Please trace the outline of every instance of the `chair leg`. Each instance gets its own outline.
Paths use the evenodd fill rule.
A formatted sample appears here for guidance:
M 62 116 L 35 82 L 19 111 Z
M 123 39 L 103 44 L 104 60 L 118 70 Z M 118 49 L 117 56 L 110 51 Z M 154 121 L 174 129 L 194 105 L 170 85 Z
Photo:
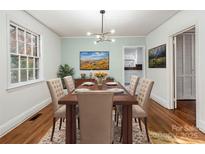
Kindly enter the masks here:
M 149 134 L 148 134 L 147 121 L 147 117 L 145 117 L 144 120 L 145 128 L 147 137 L 147 141 L 150 142 Z
M 138 118 L 139 126 L 141 131 L 142 131 L 141 120 L 142 119 Z
M 53 125 L 51 137 L 51 141 L 53 141 L 53 139 L 55 128 L 56 118 L 53 118 Z
M 134 118 L 136 124 L 137 121 L 137 118 Z
M 119 115 L 120 114 L 116 113 L 116 124 L 117 128 L 119 124 Z
M 60 118 L 60 122 L 59 129 L 60 131 L 61 129 L 63 118 Z
M 77 118 L 78 124 L 78 128 L 80 131 L 80 118 L 79 117 Z
M 122 117 L 121 124 L 121 130 L 120 141 L 119 142 L 123 141 L 122 140 L 123 134 L 123 119 Z
M 115 116 L 114 114 L 115 123 L 117 120 L 117 110 L 115 105 L 114 112 Z

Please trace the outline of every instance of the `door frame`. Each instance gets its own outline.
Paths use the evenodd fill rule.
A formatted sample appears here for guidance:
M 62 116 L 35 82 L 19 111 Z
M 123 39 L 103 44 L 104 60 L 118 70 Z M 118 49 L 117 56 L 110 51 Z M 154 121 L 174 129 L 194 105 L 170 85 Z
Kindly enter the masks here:
M 188 26 L 180 31 L 174 34 L 169 36 L 169 48 L 170 54 L 169 52 L 170 60 L 170 72 L 169 70 L 170 78 L 170 107 L 171 109 L 175 109 L 176 106 L 174 98 L 175 94 L 175 84 L 174 61 L 175 56 L 174 55 L 174 37 L 193 28 L 195 28 L 195 73 L 196 91 L 196 127 L 198 127 L 199 121 L 199 111 L 200 113 L 199 104 L 199 83 L 199 49 L 198 32 L 198 28 L 197 24 L 192 24 L 194 25 Z
M 145 67 L 146 61 L 145 62 L 146 58 L 145 54 L 146 56 L 145 51 L 145 46 L 141 45 L 137 45 L 139 46 L 123 46 L 122 49 L 122 84 L 123 86 L 125 82 L 124 73 L 125 73 L 124 68 L 124 57 L 125 59 L 124 52 L 125 48 L 134 48 L 132 49 L 138 48 L 142 48 L 143 50 L 143 55 L 142 53 L 143 57 L 143 69 L 142 67 L 143 71 L 143 77 L 147 76 L 146 75 L 146 69 L 145 71 L 146 65 Z

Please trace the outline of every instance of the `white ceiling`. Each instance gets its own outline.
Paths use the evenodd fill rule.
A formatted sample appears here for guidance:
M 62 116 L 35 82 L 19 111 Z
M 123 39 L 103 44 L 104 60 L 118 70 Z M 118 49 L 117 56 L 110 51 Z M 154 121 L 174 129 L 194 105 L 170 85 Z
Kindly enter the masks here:
M 88 11 L 84 10 L 84 11 L 73 10 L 63 11 L 48 10 L 43 11 L 33 10 L 29 10 L 25 12 L 27 12 L 55 32 L 60 36 L 65 37 L 71 37 L 86 36 L 86 32 L 100 32 L 101 26 L 101 14 L 97 11 Z M 133 10 L 128 11 L 124 10 L 111 11 L 107 10 L 104 16 L 104 31 L 108 31 L 112 29 L 116 30 L 115 36 L 144 36 L 163 23 L 179 11 L 173 10 L 139 10 L 141 11 Z

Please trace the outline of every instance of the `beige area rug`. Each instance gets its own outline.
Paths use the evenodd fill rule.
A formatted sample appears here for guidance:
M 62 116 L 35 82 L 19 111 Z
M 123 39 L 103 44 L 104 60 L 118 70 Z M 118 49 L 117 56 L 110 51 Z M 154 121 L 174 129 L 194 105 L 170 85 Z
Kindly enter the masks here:
M 65 122 L 63 122 L 61 130 L 59 130 L 59 119 L 56 123 L 55 131 L 53 139 L 53 141 L 50 141 L 51 134 L 52 128 L 49 129 L 49 130 L 44 137 L 40 140 L 39 144 L 65 144 Z M 147 141 L 145 130 L 143 126 L 142 124 L 143 130 L 142 132 L 140 129 L 138 123 L 135 123 L 133 119 L 133 144 L 145 144 L 149 143 Z M 114 144 L 122 144 L 119 142 L 120 138 L 120 134 L 121 130 L 120 126 L 116 127 L 115 125 L 114 132 Z M 80 143 L 80 139 L 79 130 L 77 130 L 77 143 Z

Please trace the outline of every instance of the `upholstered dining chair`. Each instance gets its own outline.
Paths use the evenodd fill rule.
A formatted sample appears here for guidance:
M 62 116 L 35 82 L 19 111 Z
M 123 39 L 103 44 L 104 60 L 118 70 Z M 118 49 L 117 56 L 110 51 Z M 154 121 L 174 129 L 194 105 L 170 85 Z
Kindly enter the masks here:
M 138 120 L 139 124 L 141 131 L 142 129 L 141 124 L 141 120 L 145 121 L 144 122 L 147 138 L 148 142 L 150 141 L 148 132 L 147 123 L 147 112 L 148 104 L 150 97 L 151 92 L 154 82 L 154 81 L 147 79 L 145 79 L 145 78 L 141 80 L 141 83 L 139 89 L 139 93 L 136 98 L 138 102 L 138 105 L 133 105 L 132 112 L 133 110 L 133 118 L 135 118 L 135 122 L 137 118 Z
M 78 102 L 79 106 L 80 122 L 80 143 L 83 144 L 111 144 L 113 140 L 113 132 L 112 117 L 113 97 L 113 93 L 103 92 L 82 92 L 77 94 Z
M 135 75 L 133 75 L 132 77 L 131 75 L 130 84 L 127 90 L 128 90 L 129 93 L 133 96 L 137 95 L 136 94 L 136 91 L 138 83 L 139 83 L 140 77 L 139 77 Z M 119 117 L 122 117 L 122 106 L 120 105 L 116 105 L 115 118 L 117 122 L 117 127 L 119 122 Z
M 72 76 L 68 76 L 64 77 L 64 82 L 67 89 L 68 94 L 69 93 L 74 91 L 75 89 L 75 84 Z M 80 119 L 79 118 L 79 108 L 77 104 L 76 106 L 76 110 L 78 121 L 78 128 L 80 128 L 79 123 Z
M 58 119 L 60 119 L 59 131 L 61 129 L 62 121 L 65 118 L 66 108 L 64 105 L 60 105 L 58 104 L 58 100 L 65 95 L 63 89 L 62 83 L 60 78 L 55 78 L 57 79 L 52 79 L 47 81 L 47 83 L 50 93 L 52 100 L 53 112 L 54 110 L 53 115 L 53 125 L 51 137 L 51 142 L 53 139 L 55 127 L 55 124 Z
M 136 91 L 138 83 L 139 83 L 140 77 L 139 77 L 135 75 L 133 75 L 132 77 L 131 75 L 130 84 L 128 88 L 128 92 L 133 96 L 137 95 L 136 94 Z
M 71 92 L 75 89 L 75 86 L 72 76 L 67 76 L 65 77 L 64 78 L 64 82 L 67 89 L 68 93 Z

